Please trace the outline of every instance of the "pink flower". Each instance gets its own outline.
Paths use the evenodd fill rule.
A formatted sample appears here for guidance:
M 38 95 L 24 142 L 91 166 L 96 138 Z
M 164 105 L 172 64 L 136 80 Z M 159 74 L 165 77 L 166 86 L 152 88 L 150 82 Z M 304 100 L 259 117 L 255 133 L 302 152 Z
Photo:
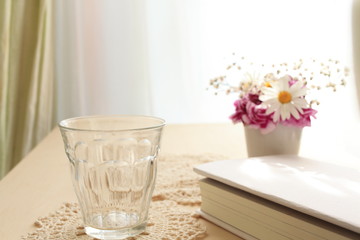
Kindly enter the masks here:
M 259 95 L 255 94 L 248 94 L 243 97 L 239 99 L 234 102 L 235 109 L 235 113 L 230 116 L 230 119 L 234 122 L 232 123 L 237 123 L 242 122 L 246 126 L 258 129 L 264 134 L 271 132 L 276 126 L 272 119 L 272 114 L 266 114 L 266 109 L 261 106 L 261 102 L 259 99 Z
M 289 78 L 289 86 L 291 86 L 297 82 L 298 80 L 293 78 L 292 76 L 288 75 L 287 75 Z
M 304 127 L 308 126 L 309 128 L 311 125 L 311 117 L 316 118 L 315 114 L 316 116 L 317 111 L 311 108 L 305 108 L 307 109 L 303 109 L 303 113 L 301 114 L 299 119 L 295 119 L 292 115 L 290 119 L 281 122 L 281 124 L 282 124 L 286 126 L 291 126 Z
M 311 126 L 311 117 L 315 118 L 317 111 L 311 108 L 307 108 L 303 109 L 303 114 L 299 113 L 300 117 L 296 120 L 292 115 L 289 120 L 281 121 L 277 123 L 273 121 L 273 113 L 269 114 L 266 114 L 266 109 L 261 105 L 261 101 L 258 94 L 250 94 L 250 93 L 239 99 L 234 102 L 235 109 L 235 113 L 230 116 L 230 118 L 234 123 L 242 123 L 246 126 L 256 129 L 259 129 L 262 134 L 266 134 L 271 132 L 276 128 L 277 124 L 282 124 L 286 126 L 293 126 L 302 127 Z

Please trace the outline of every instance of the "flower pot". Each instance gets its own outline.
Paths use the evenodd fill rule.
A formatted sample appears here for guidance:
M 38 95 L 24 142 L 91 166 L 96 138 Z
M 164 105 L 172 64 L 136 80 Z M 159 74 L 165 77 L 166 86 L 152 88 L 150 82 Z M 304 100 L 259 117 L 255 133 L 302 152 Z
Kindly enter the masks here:
M 247 145 L 248 157 L 264 156 L 269 155 L 281 155 L 285 154 L 298 155 L 302 131 L 303 127 L 290 126 L 286 126 L 279 124 L 273 131 L 267 134 L 263 134 L 257 129 L 245 127 L 245 133 L 246 141 Z

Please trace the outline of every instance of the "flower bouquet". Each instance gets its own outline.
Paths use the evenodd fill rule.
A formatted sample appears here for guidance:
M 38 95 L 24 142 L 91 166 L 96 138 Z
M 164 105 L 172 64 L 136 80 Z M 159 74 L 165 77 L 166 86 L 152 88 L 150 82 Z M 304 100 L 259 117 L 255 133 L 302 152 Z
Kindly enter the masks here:
M 244 57 L 241 57 L 241 64 L 233 63 L 227 67 L 227 74 L 210 80 L 210 87 L 215 90 L 215 94 L 222 92 L 229 94 L 234 93 L 238 94 L 238 98 L 234 101 L 235 111 L 229 118 L 235 123 L 242 123 L 248 129 L 254 129 L 258 130 L 256 134 L 264 136 L 269 134 L 280 128 L 282 132 L 288 127 L 298 132 L 304 127 L 311 126 L 311 119 L 316 117 L 317 112 L 312 106 L 320 104 L 313 96 L 313 91 L 326 88 L 336 91 L 338 85 L 346 86 L 345 78 L 349 75 L 349 70 L 345 67 L 340 67 L 339 61 L 330 59 L 325 62 L 321 62 L 314 60 L 307 62 L 301 59 L 291 64 L 283 63 L 276 65 L 255 64 L 251 62 L 246 63 Z M 288 141 L 293 137 L 287 138 L 281 134 L 278 138 Z M 269 141 L 275 140 L 273 136 L 269 138 Z
M 278 124 L 300 127 L 311 126 L 311 117 L 315 117 L 317 111 L 310 107 L 305 98 L 307 89 L 305 82 L 293 78 L 289 75 L 286 75 L 278 79 L 274 78 L 270 81 L 267 81 L 259 88 L 255 86 L 234 102 L 236 112 L 229 117 L 235 123 L 241 122 L 245 125 L 260 130 L 261 133 L 266 134 L 274 130 Z

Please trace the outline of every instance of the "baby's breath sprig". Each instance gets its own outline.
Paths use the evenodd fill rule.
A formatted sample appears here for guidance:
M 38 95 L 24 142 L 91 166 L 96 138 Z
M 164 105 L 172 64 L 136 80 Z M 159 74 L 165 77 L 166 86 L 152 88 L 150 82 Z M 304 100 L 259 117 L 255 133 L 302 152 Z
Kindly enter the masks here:
M 214 91 L 215 95 L 221 92 L 228 94 L 237 93 L 241 97 L 250 92 L 259 93 L 262 86 L 271 86 L 272 83 L 285 75 L 289 75 L 296 81 L 302 81 L 310 91 L 316 90 L 329 89 L 335 92 L 339 86 L 346 86 L 346 80 L 350 74 L 349 68 L 341 65 L 339 60 L 329 59 L 325 61 L 321 61 L 314 59 L 305 60 L 301 59 L 291 63 L 285 62 L 278 64 L 256 64 L 252 61 L 248 61 L 245 57 L 242 57 L 226 66 L 226 73 L 210 80 L 210 86 Z M 310 106 L 314 104 L 319 104 L 318 100 L 314 99 L 309 101 Z
M 319 61 L 315 59 L 311 59 L 310 61 L 305 61 L 302 59 L 300 59 L 293 64 L 292 71 L 285 71 L 290 75 L 297 79 L 305 82 L 309 88 L 316 90 L 320 90 L 324 88 L 328 88 L 336 92 L 338 86 L 346 86 L 346 81 L 345 79 L 349 77 L 350 70 L 346 67 L 341 65 L 338 60 L 329 59 L 325 61 Z

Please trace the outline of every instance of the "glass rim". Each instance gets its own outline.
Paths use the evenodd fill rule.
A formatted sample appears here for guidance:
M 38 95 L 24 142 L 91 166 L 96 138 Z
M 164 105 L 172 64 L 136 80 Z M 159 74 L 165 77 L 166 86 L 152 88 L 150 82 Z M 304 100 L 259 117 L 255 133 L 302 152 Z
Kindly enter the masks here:
M 150 130 L 160 128 L 162 128 L 166 123 L 164 119 L 158 117 L 145 115 L 125 115 L 120 114 L 116 115 L 91 115 L 75 117 L 64 119 L 62 120 L 57 124 L 60 129 L 67 130 L 75 131 L 92 132 L 118 132 L 135 131 Z M 66 126 L 66 123 L 68 123 L 71 121 L 77 121 L 87 119 L 98 119 L 96 118 L 101 119 L 99 118 L 108 119 L 124 119 L 128 118 L 129 119 L 131 118 L 142 119 L 140 118 L 158 121 L 158 124 L 152 124 L 148 126 L 144 127 L 136 127 L 120 129 L 97 129 L 79 128 Z

